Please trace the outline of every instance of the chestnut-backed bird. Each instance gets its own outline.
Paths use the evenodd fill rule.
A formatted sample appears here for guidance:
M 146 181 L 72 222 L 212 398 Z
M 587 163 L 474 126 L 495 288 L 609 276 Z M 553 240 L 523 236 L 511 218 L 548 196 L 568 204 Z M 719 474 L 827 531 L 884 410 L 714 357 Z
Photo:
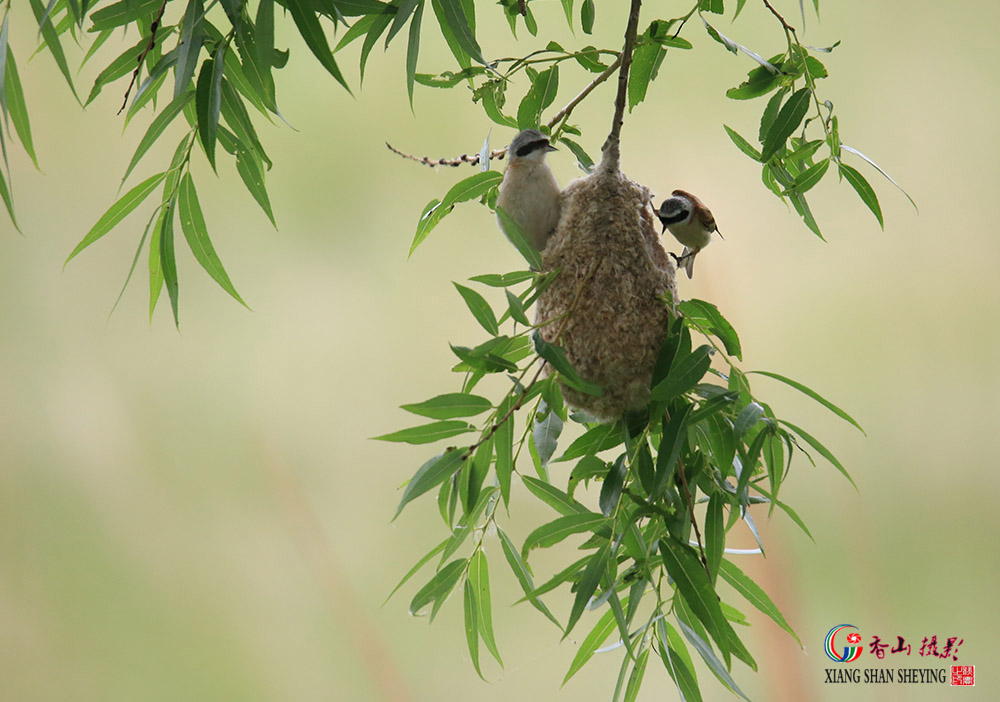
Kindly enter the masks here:
M 509 160 L 500 187 L 496 205 L 504 210 L 523 230 L 532 246 L 539 251 L 544 249 L 548 239 L 558 223 L 560 212 L 560 189 L 553 173 L 545 161 L 546 153 L 556 150 L 545 135 L 534 129 L 520 131 L 508 147 Z M 504 234 L 510 239 L 509 232 Z
M 718 231 L 714 218 L 710 210 L 695 196 L 683 190 L 674 190 L 671 197 L 662 202 L 657 215 L 663 225 L 663 231 L 669 229 L 672 235 L 685 247 L 680 257 L 675 256 L 678 266 L 684 268 L 689 278 L 693 275 L 694 257 L 711 242 L 712 233 Z

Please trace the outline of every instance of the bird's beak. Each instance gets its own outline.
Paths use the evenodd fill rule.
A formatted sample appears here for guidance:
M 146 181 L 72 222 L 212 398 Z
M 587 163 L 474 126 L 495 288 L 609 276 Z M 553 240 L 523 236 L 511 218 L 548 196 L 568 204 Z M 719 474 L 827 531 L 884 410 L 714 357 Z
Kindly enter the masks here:
M 548 152 L 557 151 L 558 149 L 550 144 L 546 144 L 546 151 Z

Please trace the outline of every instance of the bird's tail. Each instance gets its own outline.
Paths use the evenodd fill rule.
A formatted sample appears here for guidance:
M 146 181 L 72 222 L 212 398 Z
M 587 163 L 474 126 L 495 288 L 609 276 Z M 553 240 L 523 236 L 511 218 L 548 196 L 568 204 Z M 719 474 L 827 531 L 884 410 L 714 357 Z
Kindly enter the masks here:
M 685 247 L 682 253 L 681 259 L 683 262 L 683 267 L 689 279 L 693 277 L 693 269 L 696 252 L 691 251 L 689 248 Z

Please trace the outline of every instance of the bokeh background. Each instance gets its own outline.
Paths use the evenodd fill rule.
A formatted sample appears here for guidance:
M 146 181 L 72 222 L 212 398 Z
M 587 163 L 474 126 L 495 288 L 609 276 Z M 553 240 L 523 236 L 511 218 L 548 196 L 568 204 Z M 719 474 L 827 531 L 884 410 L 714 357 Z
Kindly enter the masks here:
M 400 485 L 429 454 L 425 449 L 370 441 L 370 437 L 417 422 L 396 407 L 458 387 L 447 342 L 476 344 L 482 337 L 450 281 L 521 267 L 484 207 L 462 205 L 406 260 L 420 209 L 471 171 L 425 168 L 388 153 L 382 142 L 434 157 L 477 152 L 490 125 L 462 88 L 447 92 L 418 88 L 412 115 L 405 99 L 402 40 L 371 57 L 366 83 L 352 99 L 321 70 L 284 20 L 278 35 L 291 49 L 290 67 L 279 74 L 279 103 L 292 126 L 258 126 L 276 166 L 267 179 L 280 229 L 274 232 L 226 160 L 217 179 L 201 161 L 194 171 L 216 248 L 252 313 L 227 298 L 180 244 L 181 328 L 176 331 L 164 300 L 149 325 L 143 263 L 115 313 L 109 317 L 145 220 L 138 214 L 63 269 L 65 256 L 116 196 L 119 179 L 150 117 L 141 117 L 122 135 L 119 83 L 82 112 L 46 53 L 26 62 L 38 38 L 26 3 L 17 2 L 10 18 L 42 170 L 8 145 L 22 236 L 0 221 L 0 700 L 610 700 L 621 652 L 600 655 L 561 690 L 559 683 L 594 615 L 589 613 L 567 642 L 531 608 L 509 606 L 519 594 L 496 543 L 489 544 L 497 634 L 506 668 L 486 662 L 487 683 L 478 680 L 467 655 L 459 600 L 449 602 L 431 627 L 405 612 L 420 578 L 383 606 L 397 579 L 445 534 L 432 499 L 420 500 L 392 523 Z M 670 53 L 647 99 L 625 122 L 622 160 L 629 175 L 661 194 L 682 186 L 707 200 L 726 236 L 702 255 L 695 280 L 681 282 L 681 295 L 714 301 L 742 333 L 746 369 L 769 369 L 800 379 L 848 409 L 865 426 L 867 437 L 787 387 L 758 377 L 756 393 L 829 445 L 854 475 L 858 492 L 830 466 L 797 459 L 783 494 L 809 524 L 815 544 L 780 513 L 761 527 L 768 555 L 738 561 L 773 594 L 806 650 L 734 596 L 754 626 L 743 633 L 761 668 L 756 674 L 737 663 L 736 680 L 754 700 L 898 700 L 995 699 L 999 519 L 995 507 L 1000 382 L 996 226 L 999 7 L 995 3 L 877 2 L 822 3 L 822 23 L 808 10 L 804 40 L 814 46 L 842 45 L 823 59 L 832 74 L 820 87 L 837 108 L 844 140 L 888 168 L 918 201 L 921 212 L 863 163 L 887 214 L 884 233 L 847 184 L 829 176 L 810 196 L 829 243 L 822 242 L 760 184 L 759 171 L 729 143 L 720 123 L 754 136 L 761 107 L 724 98 L 754 64 L 721 50 L 694 22 L 685 32 L 697 50 Z M 888 657 L 879 667 L 941 667 L 916 655 L 922 636 L 963 637 L 958 662 L 977 665 L 977 687 L 824 685 L 823 635 L 840 622 L 915 645 L 911 656 Z M 532 2 L 544 35 L 570 46 L 619 43 L 627 3 L 599 3 L 597 37 L 569 34 L 557 0 Z M 765 55 L 781 51 L 783 37 L 760 3 L 750 2 L 735 25 L 718 19 L 718 28 Z M 596 154 L 610 123 L 614 89 L 608 83 L 575 111 L 587 148 Z M 497 7 L 480 8 L 480 39 L 488 56 L 515 51 Z M 525 491 L 518 491 L 507 525 L 516 541 L 550 514 Z M 452 64 L 428 14 L 420 71 L 444 70 Z M 676 693 L 658 661 L 652 660 L 640 700 L 674 700 Z M 85 95 L 97 70 L 136 38 L 111 41 L 78 80 Z M 169 138 L 146 157 L 135 178 L 166 165 L 177 139 Z M 590 77 L 565 69 L 555 107 L 564 104 Z M 731 698 L 703 666 L 698 670 L 706 700 Z M 580 174 L 563 150 L 550 159 L 563 184 Z M 649 5 L 642 22 L 686 12 L 688 4 Z M 547 600 L 562 618 L 572 603 L 564 590 Z M 566 561 L 536 557 L 536 573 L 552 573 Z M 339 58 L 357 89 L 356 51 Z M 801 25 L 796 2 L 776 4 L 791 23 Z M 512 136 L 493 129 L 494 145 Z

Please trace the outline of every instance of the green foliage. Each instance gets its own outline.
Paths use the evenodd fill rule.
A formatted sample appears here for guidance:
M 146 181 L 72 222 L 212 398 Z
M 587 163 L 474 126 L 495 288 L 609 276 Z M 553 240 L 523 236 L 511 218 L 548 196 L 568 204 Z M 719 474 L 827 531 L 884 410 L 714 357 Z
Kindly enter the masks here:
M 753 393 L 747 375 L 735 363 L 742 349 L 737 333 L 716 306 L 701 300 L 685 301 L 661 350 L 651 386 L 650 406 L 612 423 L 594 423 L 565 407 L 560 384 L 600 391 L 576 374 L 559 345 L 542 341 L 536 329 L 511 317 L 509 335 L 497 319 L 490 298 L 530 299 L 550 278 L 543 273 L 517 272 L 474 276 L 482 291 L 456 284 L 455 288 L 489 339 L 459 356 L 467 360 L 454 367 L 460 389 L 402 408 L 439 421 L 377 437 L 416 444 L 471 433 L 468 442 L 449 446 L 423 464 L 404 489 L 399 512 L 419 495 L 435 490 L 449 536 L 404 576 L 401 586 L 439 555 L 435 571 L 410 602 L 412 613 L 431 605 L 432 618 L 451 592 L 462 589 L 466 639 L 473 665 L 483 678 L 480 642 L 503 667 L 492 625 L 488 562 L 505 562 L 528 602 L 557 626 L 564 639 L 588 618 L 587 610 L 604 609 L 585 634 L 563 682 L 570 680 L 598 652 L 623 648 L 618 697 L 635 697 L 653 651 L 686 699 L 701 698 L 690 652 L 693 648 L 726 687 L 742 696 L 732 674 L 735 659 L 756 670 L 756 662 L 731 623 L 745 620 L 718 584 L 724 580 L 739 598 L 765 614 L 798 641 L 795 633 L 766 592 L 726 557 L 726 538 L 742 524 L 759 540 L 751 511 L 758 505 L 777 506 L 805 531 L 800 518 L 776 497 L 790 470 L 792 454 L 807 445 L 843 471 L 838 459 L 812 435 L 781 418 Z M 503 529 L 501 507 L 529 494 L 554 512 L 516 545 Z M 540 585 L 534 579 L 530 562 L 556 545 L 574 543 L 583 554 Z M 857 428 L 857 422 L 837 405 L 800 383 L 773 372 L 756 372 L 793 387 Z M 472 391 L 486 374 L 506 374 L 509 390 L 494 402 Z M 571 604 L 562 618 L 544 597 L 568 587 Z M 538 355 L 520 353 L 526 343 L 533 343 Z M 493 546 L 498 539 L 504 561 L 497 561 Z M 532 461 L 518 461 L 527 443 Z M 703 335 L 706 343 L 695 346 L 691 334 Z M 620 644 L 602 648 L 615 632 Z M 580 494 L 594 481 L 601 488 Z M 563 439 L 570 425 L 576 439 Z M 460 418 L 478 417 L 473 425 Z
M 492 210 L 531 270 L 473 276 L 480 289 L 456 283 L 456 290 L 487 338 L 472 346 L 452 345 L 457 388 L 402 408 L 431 421 L 376 437 L 415 445 L 450 442 L 420 465 L 403 490 L 396 517 L 415 499 L 433 493 L 448 534 L 407 572 L 393 593 L 434 562 L 434 571 L 410 600 L 410 613 L 435 615 L 461 586 L 466 641 L 474 669 L 484 678 L 480 645 L 503 667 L 493 625 L 490 565 L 505 562 L 528 602 L 567 636 L 579 626 L 589 627 L 562 682 L 566 682 L 594 656 L 623 648 L 615 699 L 636 700 L 653 651 L 685 700 L 701 700 L 692 649 L 725 687 L 744 698 L 732 674 L 735 658 L 754 670 L 757 665 L 732 625 L 745 618 L 729 601 L 734 593 L 796 636 L 767 594 L 725 557 L 731 530 L 745 528 L 760 542 L 752 511 L 778 508 L 808 535 L 801 517 L 778 497 L 796 453 L 814 452 L 851 479 L 838 459 L 813 435 L 779 416 L 751 390 L 738 333 L 712 302 L 683 300 L 654 367 L 648 407 L 603 425 L 565 406 L 561 386 L 598 396 L 602 389 L 575 371 L 558 341 L 545 342 L 531 321 L 530 307 L 553 278 L 514 220 L 495 206 L 501 175 L 489 169 L 489 139 L 480 156 L 483 170 L 460 180 L 421 211 L 409 252 L 410 256 L 455 207 L 474 200 Z M 530 2 L 480 3 L 481 21 L 474 0 L 121 0 L 99 4 L 74 0 L 28 0 L 42 44 L 76 95 L 64 39 L 92 42 L 82 64 L 114 33 L 125 32 L 135 44 L 99 71 L 85 102 L 90 103 L 113 85 L 121 87 L 125 126 L 148 106 L 151 118 L 121 180 L 141 179 L 112 203 L 69 255 L 67 262 L 112 231 L 143 204 L 151 207 L 125 285 L 147 250 L 151 318 L 165 287 L 175 324 L 179 324 L 179 278 L 174 247 L 176 223 L 199 265 L 228 293 L 243 305 L 211 238 L 190 167 L 199 152 L 221 175 L 228 160 L 272 225 L 275 221 L 264 177 L 272 165 L 254 124 L 280 116 L 276 76 L 293 58 L 275 43 L 277 22 L 296 29 L 312 56 L 350 94 L 344 53 L 355 49 L 361 83 L 373 48 L 407 36 L 402 77 L 412 109 L 416 87 L 468 90 L 487 122 L 510 128 L 538 128 L 572 152 L 585 171 L 594 167 L 571 113 L 593 88 L 616 75 L 623 60 L 622 47 L 563 46 L 548 40 L 520 56 L 495 58 L 484 28 L 507 27 L 526 42 L 541 32 Z M 884 226 L 879 198 L 862 173 L 843 159 L 854 154 L 897 185 L 872 159 L 841 141 L 838 117 L 817 86 L 830 73 L 816 55 L 834 50 L 806 47 L 792 27 L 772 9 L 784 46 L 768 59 L 719 32 L 703 13 L 725 14 L 725 0 L 699 0 L 686 15 L 643 23 L 634 44 L 625 96 L 630 110 L 641 106 L 673 51 L 691 51 L 696 12 L 707 35 L 732 54 L 754 61 L 744 80 L 726 93 L 732 100 L 763 100 L 754 140 L 724 126 L 739 151 L 760 165 L 763 185 L 794 208 L 811 232 L 822 233 L 805 197 L 834 169 Z M 6 139 L 15 135 L 27 155 L 38 162 L 14 50 L 8 40 L 13 0 L 0 0 L 1 199 L 14 222 Z M 502 528 L 500 506 L 525 498 L 538 500 L 553 512 L 518 546 Z M 568 27 L 591 36 L 598 16 L 595 0 L 560 0 Z M 539 585 L 529 563 L 570 542 L 581 554 Z M 451 52 L 454 64 L 421 68 L 421 39 L 439 33 Z M 134 176 L 155 142 L 180 137 L 169 164 L 151 167 L 154 175 Z M 860 430 L 848 413 L 807 387 L 776 373 L 759 372 L 802 392 Z M 506 392 L 493 400 L 476 387 L 488 376 L 504 377 Z M 542 599 L 560 588 L 569 592 L 559 607 Z M 578 95 L 580 74 L 590 82 Z M 616 633 L 620 644 L 601 648 Z M 733 20 L 746 3 L 736 0 Z

